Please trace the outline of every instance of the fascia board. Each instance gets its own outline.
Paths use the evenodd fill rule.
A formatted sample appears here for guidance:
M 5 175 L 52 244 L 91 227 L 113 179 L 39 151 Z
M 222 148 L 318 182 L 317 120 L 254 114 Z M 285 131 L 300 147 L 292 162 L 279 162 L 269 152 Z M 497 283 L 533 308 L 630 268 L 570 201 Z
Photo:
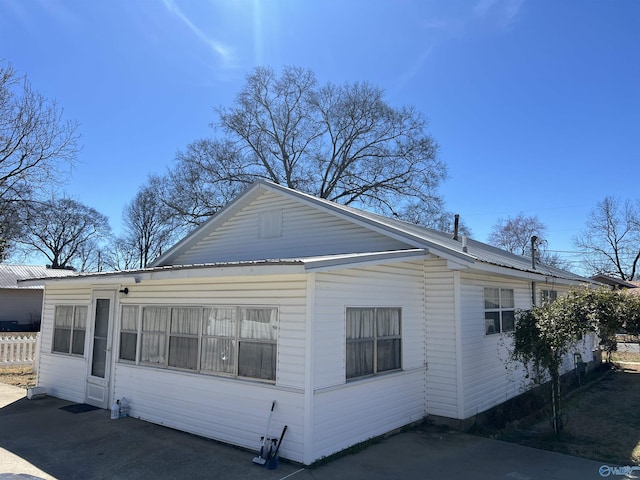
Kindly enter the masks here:
M 576 279 L 570 279 L 543 273 L 542 272 L 538 273 L 520 270 L 513 268 L 500 266 L 483 262 L 476 262 L 471 269 L 483 273 L 488 273 L 498 275 L 505 277 L 509 277 L 538 282 L 549 283 L 552 278 L 554 283 L 561 283 L 565 285 L 576 286 L 587 285 L 595 285 L 595 282 L 589 281 L 589 279 L 580 280 Z
M 45 285 L 43 286 L 52 285 L 61 286 L 74 285 L 80 283 L 87 283 L 93 285 L 113 285 L 137 283 L 137 277 L 129 274 L 123 275 L 98 274 L 94 276 L 85 275 L 70 277 L 60 277 L 26 280 L 19 281 L 27 285 Z
M 215 226 L 222 223 L 245 205 L 254 199 L 257 191 L 265 186 L 263 182 L 258 181 L 251 186 L 237 197 L 218 211 L 208 220 L 196 228 L 179 241 L 162 255 L 151 263 L 148 267 L 156 267 L 163 264 L 177 253 L 190 247 L 208 235 Z
M 362 267 L 363 266 L 396 263 L 408 260 L 425 259 L 429 253 L 424 249 L 412 249 L 412 250 L 389 252 L 380 252 L 357 254 L 351 254 L 340 256 L 322 257 L 303 259 L 305 266 L 305 270 L 309 272 L 317 272 L 348 268 L 352 266 Z

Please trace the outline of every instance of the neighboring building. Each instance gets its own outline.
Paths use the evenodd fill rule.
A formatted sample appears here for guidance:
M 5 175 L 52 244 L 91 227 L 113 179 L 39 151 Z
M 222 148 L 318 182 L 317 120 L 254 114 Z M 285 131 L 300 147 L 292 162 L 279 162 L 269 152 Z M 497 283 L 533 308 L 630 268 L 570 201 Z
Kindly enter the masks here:
M 541 265 L 532 266 L 529 258 L 518 256 L 464 237 L 457 241 L 447 234 L 339 205 L 267 182 L 258 182 L 144 270 L 88 274 L 46 281 L 38 383 L 53 396 L 106 408 L 114 399 L 127 398 L 134 417 L 248 448 L 258 448 L 272 400 L 276 401 L 270 435 L 277 435 L 286 423 L 289 429 L 280 453 L 289 459 L 306 464 L 428 416 L 434 419 L 464 421 L 522 392 L 522 372 L 505 369 L 505 333 L 513 329 L 515 311 L 591 281 L 565 271 Z M 592 337 L 585 337 L 582 354 L 587 362 L 595 346 Z M 574 367 L 570 357 L 566 369 Z
M 0 264 L 0 331 L 39 331 L 42 310 L 43 290 L 42 285 L 19 285 L 19 281 L 35 278 L 56 277 L 75 273 L 67 270 L 53 270 L 43 266 Z
M 608 285 L 614 290 L 628 290 L 632 293 L 636 293 L 634 290 L 638 288 L 638 282 L 632 282 L 623 280 L 619 278 L 608 276 L 603 274 L 599 274 L 590 278 L 594 281 L 603 284 Z

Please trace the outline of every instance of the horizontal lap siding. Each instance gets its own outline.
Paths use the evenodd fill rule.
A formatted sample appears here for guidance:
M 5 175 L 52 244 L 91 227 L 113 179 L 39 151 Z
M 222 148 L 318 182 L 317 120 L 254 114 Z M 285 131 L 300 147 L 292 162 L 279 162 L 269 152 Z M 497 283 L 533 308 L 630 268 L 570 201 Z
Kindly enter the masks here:
M 175 260 L 174 264 L 188 264 L 221 261 L 291 258 L 340 253 L 381 251 L 407 248 L 407 245 L 371 231 L 318 209 L 307 206 L 296 201 L 271 192 L 267 192 L 216 229 L 213 233 L 198 243 Z M 259 213 L 277 208 L 282 209 L 282 236 L 277 238 L 259 238 Z
M 260 437 L 264 435 L 271 402 L 276 400 L 269 436 L 279 437 L 284 425 L 288 425 L 287 436 L 281 448 L 281 456 L 296 461 L 302 461 L 303 425 L 303 393 L 249 381 L 220 378 L 210 376 L 117 364 L 116 369 L 116 383 L 115 394 L 117 398 L 126 397 L 130 403 L 131 415 L 137 418 L 258 451 L 260 444 Z
M 131 401 L 132 415 L 149 421 L 244 447 L 257 449 L 265 427 L 271 401 L 276 399 L 277 405 L 272 424 L 272 435 L 279 435 L 284 424 L 288 425 L 287 439 L 282 448 L 283 457 L 302 462 L 302 450 L 304 417 L 303 398 L 305 363 L 306 275 L 290 275 L 288 276 L 234 277 L 198 281 L 144 282 L 131 286 L 128 295 L 120 299 L 122 305 L 131 304 L 151 305 L 155 304 L 176 305 L 273 305 L 279 308 L 279 322 L 276 385 L 247 380 L 118 363 L 115 368 L 115 398 L 125 397 Z
M 67 287 L 59 287 L 54 284 L 45 288 L 45 303 L 43 311 L 41 329 L 40 358 L 37 384 L 47 389 L 47 393 L 53 396 L 76 402 L 84 402 L 85 398 L 88 348 L 88 337 L 85 342 L 85 353 L 83 357 L 56 354 L 52 354 L 54 314 L 56 305 L 84 305 L 90 308 L 91 302 L 91 289 L 87 286 Z
M 172 283 L 156 281 L 144 282 L 131 286 L 128 295 L 120 299 L 121 305 L 133 304 L 152 305 L 192 305 L 196 306 L 223 305 L 241 306 L 252 305 L 277 306 L 279 311 L 277 382 L 279 386 L 303 388 L 304 380 L 306 297 L 306 275 L 289 275 L 285 276 L 233 277 L 195 281 L 176 281 Z
M 317 392 L 314 401 L 315 422 L 314 431 L 314 444 L 313 455 L 318 459 L 332 454 L 356 444 L 391 431 L 412 422 L 421 420 L 424 416 L 424 369 L 419 369 L 412 371 L 353 382 L 324 392 Z
M 426 355 L 427 365 L 426 406 L 428 414 L 453 418 L 457 418 L 458 387 L 457 383 L 456 336 L 455 313 L 454 276 L 444 260 L 434 259 L 425 262 L 426 331 Z
M 462 335 L 461 339 L 462 349 L 464 393 L 464 417 L 467 418 L 493 407 L 521 393 L 524 387 L 523 381 L 524 375 L 523 369 L 517 364 L 508 361 L 511 338 L 505 335 L 485 335 L 484 316 L 484 288 L 489 287 L 514 289 L 515 309 L 531 309 L 531 283 L 516 280 L 510 281 L 489 276 L 475 275 L 462 275 Z
M 316 459 L 422 418 L 425 414 L 424 327 L 422 264 L 408 262 L 368 268 L 356 268 L 316 274 L 314 333 L 314 384 L 315 388 L 313 430 L 314 446 L 313 453 Z M 403 371 L 355 381 L 346 382 L 345 375 L 346 342 L 345 323 L 346 307 L 402 307 L 402 353 Z
M 391 265 L 367 268 L 341 270 L 329 273 L 319 273 L 316 277 L 316 311 L 314 335 L 315 368 L 314 375 L 316 389 L 343 384 L 345 379 L 346 334 L 345 315 L 346 307 L 402 307 L 402 338 L 403 368 L 408 369 L 424 367 L 424 336 L 422 271 L 420 263 L 399 263 Z

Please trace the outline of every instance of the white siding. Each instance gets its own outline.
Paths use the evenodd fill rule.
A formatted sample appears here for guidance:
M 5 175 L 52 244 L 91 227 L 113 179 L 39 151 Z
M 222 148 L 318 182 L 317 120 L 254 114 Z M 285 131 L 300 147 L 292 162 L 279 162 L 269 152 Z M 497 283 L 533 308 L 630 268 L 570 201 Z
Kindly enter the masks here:
M 427 365 L 426 406 L 428 414 L 452 418 L 458 418 L 458 380 L 456 352 L 455 296 L 454 273 L 447 268 L 446 260 L 434 259 L 425 261 L 426 333 L 426 357 Z
M 69 305 L 84 305 L 89 307 L 91 303 L 91 292 L 89 286 L 63 287 L 52 285 L 45 288 L 45 303 L 42 317 L 41 332 L 40 355 L 37 384 L 46 388 L 49 395 L 76 402 L 84 402 L 85 398 L 87 368 L 88 338 L 85 339 L 85 353 L 83 357 L 57 354 L 51 353 L 53 341 L 53 327 L 55 306 L 60 304 Z
M 297 201 L 272 192 L 266 192 L 215 230 L 215 231 L 174 260 L 172 264 L 193 264 L 222 261 L 257 260 L 268 258 L 290 258 L 341 253 L 383 251 L 407 248 L 406 244 L 394 240 L 315 208 L 302 204 Z M 260 238 L 260 214 L 275 209 L 282 209 L 282 236 L 273 238 Z
M 313 366 L 315 387 L 313 430 L 313 454 L 316 458 L 330 454 L 354 444 L 423 418 L 425 414 L 424 323 L 422 262 L 407 262 L 367 268 L 355 268 L 316 274 L 316 312 L 313 336 L 315 357 Z M 357 306 L 402 307 L 402 363 L 403 371 L 347 382 L 345 376 L 346 342 L 345 312 L 347 307 Z
M 252 305 L 277 306 L 279 313 L 277 384 L 283 387 L 304 388 L 304 364 L 306 300 L 306 278 L 304 274 L 283 276 L 269 275 L 259 276 L 212 278 L 195 280 L 149 281 L 129 286 L 129 295 L 120 298 L 120 304 L 187 305 L 199 306 L 216 305 Z
M 302 462 L 303 438 L 303 393 L 257 382 L 247 381 L 122 364 L 116 364 L 115 398 L 126 397 L 130 402 L 130 416 L 254 450 L 259 450 L 261 436 L 264 435 L 271 402 L 276 401 L 269 434 L 274 437 L 279 436 L 284 425 L 288 425 L 287 436 L 281 450 L 282 457 Z
M 282 448 L 282 455 L 292 460 L 302 461 L 304 430 L 304 392 L 306 312 L 306 276 L 298 274 L 283 276 L 272 275 L 249 277 L 234 277 L 164 281 L 149 281 L 129 286 L 129 295 L 120 299 L 122 305 L 133 304 L 197 305 L 254 305 L 277 306 L 279 314 L 279 325 L 276 385 L 255 381 L 120 363 L 115 368 L 115 398 L 126 397 L 131 403 L 131 415 L 149 421 L 248 448 L 257 449 L 265 428 L 271 400 L 277 401 L 272 423 L 271 435 L 279 435 L 284 424 L 288 425 L 287 439 Z
M 509 338 L 501 334 L 485 335 L 484 312 L 484 287 L 492 287 L 514 289 L 515 309 L 531 309 L 531 283 L 524 281 L 510 280 L 496 276 L 470 275 L 462 274 L 462 325 L 461 338 L 464 391 L 464 419 L 493 407 L 521 393 L 523 373 L 517 364 L 507 362 Z
M 505 335 L 485 335 L 484 316 L 484 287 L 493 287 L 514 289 L 515 309 L 530 309 L 532 304 L 531 282 L 504 277 L 475 274 L 462 274 L 462 321 L 461 342 L 463 369 L 464 395 L 463 419 L 487 410 L 520 394 L 531 386 L 524 376 L 524 368 L 517 363 L 507 361 L 511 345 L 511 340 Z M 570 287 L 558 284 L 554 285 L 536 282 L 536 301 L 540 300 L 540 289 L 552 289 L 558 291 L 559 296 L 569 291 Z M 590 335 L 580 347 L 585 361 L 591 360 L 592 339 Z M 563 372 L 573 369 L 573 355 L 568 355 L 563 366 Z
M 315 459 L 327 456 L 361 442 L 424 418 L 424 369 L 415 370 L 352 382 L 343 387 L 316 392 L 314 413 L 315 417 L 313 451 Z

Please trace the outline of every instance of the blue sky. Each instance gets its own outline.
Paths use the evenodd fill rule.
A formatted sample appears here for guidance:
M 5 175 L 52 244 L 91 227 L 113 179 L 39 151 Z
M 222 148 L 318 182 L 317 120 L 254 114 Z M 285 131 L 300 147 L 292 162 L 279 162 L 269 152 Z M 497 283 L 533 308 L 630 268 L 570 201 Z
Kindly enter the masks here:
M 173 164 L 176 152 L 192 141 L 211 134 L 214 106 L 229 105 L 250 71 L 257 65 L 295 65 L 313 69 L 321 82 L 368 81 L 384 88 L 391 105 L 412 104 L 429 119 L 429 131 L 440 145 L 440 157 L 449 167 L 449 178 L 441 188 L 449 211 L 460 213 L 476 239 L 484 241 L 497 219 L 519 214 L 536 215 L 547 225 L 550 250 L 573 251 L 572 238 L 583 229 L 590 210 L 607 195 L 640 200 L 640 2 L 636 0 L 477 0 L 461 1 L 397 0 L 284 0 L 142 1 L 0 0 L 0 54 L 21 73 L 28 75 L 35 89 L 64 106 L 66 117 L 80 122 L 83 150 L 65 192 L 108 216 L 116 233 L 121 229 L 121 211 L 150 173 L 162 173 Z

